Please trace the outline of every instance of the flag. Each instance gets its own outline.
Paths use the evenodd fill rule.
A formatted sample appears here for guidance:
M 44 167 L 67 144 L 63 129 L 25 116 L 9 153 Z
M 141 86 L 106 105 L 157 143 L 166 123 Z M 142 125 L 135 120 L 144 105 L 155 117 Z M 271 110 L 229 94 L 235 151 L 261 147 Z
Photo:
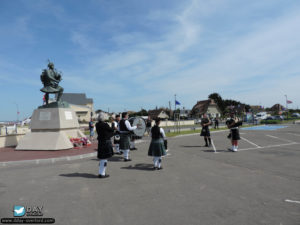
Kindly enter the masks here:
M 180 105 L 180 101 L 179 103 L 176 99 L 175 101 L 175 105 Z
M 289 100 L 286 100 L 287 105 L 288 104 L 291 104 L 293 102 Z

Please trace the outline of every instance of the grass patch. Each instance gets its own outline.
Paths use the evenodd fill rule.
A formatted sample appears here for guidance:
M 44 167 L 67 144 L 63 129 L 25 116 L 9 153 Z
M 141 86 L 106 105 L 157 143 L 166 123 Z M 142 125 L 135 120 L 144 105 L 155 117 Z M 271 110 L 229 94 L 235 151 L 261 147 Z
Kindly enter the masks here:
M 196 134 L 196 133 L 200 134 L 201 130 L 202 129 L 198 130 L 200 129 L 196 130 L 189 130 L 177 132 L 172 132 L 166 133 L 166 136 L 169 137 L 173 137 L 181 135 L 192 134 Z M 214 131 L 229 130 L 228 128 L 222 128 L 216 129 L 212 128 L 211 130 L 210 128 L 210 131 Z M 256 125 L 246 125 L 244 126 L 240 127 L 242 128 L 249 127 L 258 126 Z

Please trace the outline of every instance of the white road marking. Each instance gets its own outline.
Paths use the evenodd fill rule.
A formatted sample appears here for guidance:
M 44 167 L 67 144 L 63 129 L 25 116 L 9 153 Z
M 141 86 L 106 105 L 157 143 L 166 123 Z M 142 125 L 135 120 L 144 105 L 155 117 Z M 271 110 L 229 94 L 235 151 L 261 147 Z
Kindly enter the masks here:
M 290 145 L 295 145 L 300 144 L 300 143 L 294 142 L 290 143 L 282 144 L 275 145 L 263 146 L 259 148 L 251 148 L 243 149 L 239 149 L 239 151 L 243 151 L 250 150 L 261 149 L 274 147 L 278 147 Z
M 211 138 L 213 149 L 214 149 L 214 153 L 217 153 L 216 148 L 212 139 Z
M 286 141 L 292 143 L 293 141 L 286 139 L 281 138 L 271 135 L 265 135 L 272 138 L 281 140 Z
M 300 137 L 300 134 L 289 133 L 287 134 L 292 134 L 292 135 Z
M 300 201 L 298 201 L 286 199 L 285 201 L 288 202 L 292 203 L 296 203 L 300 204 Z
M 261 148 L 262 147 L 254 143 L 243 137 L 240 138 L 251 144 L 257 147 L 257 148 Z

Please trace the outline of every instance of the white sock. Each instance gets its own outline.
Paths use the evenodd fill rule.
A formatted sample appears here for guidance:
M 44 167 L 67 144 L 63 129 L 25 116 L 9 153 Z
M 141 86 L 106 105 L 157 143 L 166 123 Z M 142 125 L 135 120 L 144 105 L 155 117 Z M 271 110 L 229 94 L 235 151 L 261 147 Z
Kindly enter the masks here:
M 158 163 L 157 158 L 158 157 L 153 157 L 154 168 L 155 167 L 157 167 L 157 161 Z
M 100 160 L 99 167 L 99 174 L 104 176 L 106 171 L 107 161 L 105 158 L 104 160 Z
M 135 148 L 135 142 L 133 141 L 134 142 L 130 142 L 130 148 Z
M 161 165 L 162 157 L 158 157 L 158 168 L 161 168 Z
M 115 149 L 117 153 L 120 153 L 119 144 L 115 144 Z
M 124 154 L 124 158 L 127 159 L 129 159 L 129 151 L 131 150 L 128 149 L 126 150 L 122 150 Z
M 153 157 L 154 167 L 159 167 L 159 158 L 161 157 Z

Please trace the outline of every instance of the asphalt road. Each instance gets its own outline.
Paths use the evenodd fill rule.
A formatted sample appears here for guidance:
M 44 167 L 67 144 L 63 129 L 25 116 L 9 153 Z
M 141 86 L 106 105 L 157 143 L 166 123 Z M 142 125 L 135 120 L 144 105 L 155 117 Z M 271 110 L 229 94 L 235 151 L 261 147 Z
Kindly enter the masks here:
M 123 162 L 119 156 L 114 156 L 108 164 L 108 172 L 111 176 L 107 179 L 97 179 L 98 161 L 93 158 L 74 161 L 42 165 L 9 166 L 0 168 L 0 218 L 13 216 L 13 205 L 30 206 L 43 206 L 44 217 L 55 218 L 57 224 L 144 225 L 195 225 L 300 225 L 300 125 L 292 125 L 275 131 L 263 131 L 241 130 L 242 139 L 237 153 L 233 153 L 226 150 L 230 145 L 227 137 L 228 131 L 212 133 L 214 147 L 209 148 L 203 147 L 204 143 L 203 139 L 196 135 L 183 136 L 169 139 L 169 155 L 163 158 L 163 171 L 152 171 L 152 159 L 146 155 L 149 144 L 148 138 L 137 146 L 140 150 L 131 152 L 132 162 Z

